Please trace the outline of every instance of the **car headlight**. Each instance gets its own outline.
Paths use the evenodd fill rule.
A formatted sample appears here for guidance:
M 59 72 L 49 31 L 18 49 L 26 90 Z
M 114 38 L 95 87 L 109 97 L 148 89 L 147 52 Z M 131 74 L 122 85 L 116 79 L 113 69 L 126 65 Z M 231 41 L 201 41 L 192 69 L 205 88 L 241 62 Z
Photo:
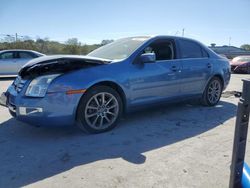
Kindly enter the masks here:
M 27 89 L 25 94 L 26 96 L 35 97 L 44 97 L 47 91 L 49 85 L 54 79 L 60 75 L 61 74 L 52 74 L 54 75 L 50 75 L 40 76 L 32 80 Z

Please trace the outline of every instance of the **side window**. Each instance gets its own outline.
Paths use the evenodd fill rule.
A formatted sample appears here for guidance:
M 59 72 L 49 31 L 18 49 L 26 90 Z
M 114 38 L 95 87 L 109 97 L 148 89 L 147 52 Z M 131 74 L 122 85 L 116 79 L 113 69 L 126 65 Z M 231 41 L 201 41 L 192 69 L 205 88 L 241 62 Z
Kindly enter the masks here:
M 202 48 L 200 45 L 194 42 L 186 40 L 180 40 L 179 43 L 180 44 L 181 58 L 201 58 L 208 57 L 208 56 L 207 52 L 203 49 Z
M 165 60 L 169 60 L 174 59 L 175 56 L 174 51 L 174 46 L 172 42 L 168 40 L 158 40 L 160 41 L 156 41 L 151 44 L 143 50 L 143 53 L 155 53 L 156 57 L 156 61 Z
M 13 52 L 5 52 L 1 54 L 0 55 L 0 59 L 13 59 L 14 57 L 13 56 Z
M 208 57 L 209 57 L 208 53 L 202 48 L 201 47 L 203 57 L 207 58 Z
M 26 58 L 31 59 L 29 58 L 34 58 L 34 55 L 28 52 L 19 52 L 19 58 Z

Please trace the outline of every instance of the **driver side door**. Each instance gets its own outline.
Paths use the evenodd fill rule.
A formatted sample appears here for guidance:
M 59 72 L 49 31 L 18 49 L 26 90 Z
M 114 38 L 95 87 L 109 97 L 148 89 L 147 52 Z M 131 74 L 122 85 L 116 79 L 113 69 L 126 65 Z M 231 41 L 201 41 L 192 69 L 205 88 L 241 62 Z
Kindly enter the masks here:
M 164 101 L 168 99 L 178 98 L 180 95 L 180 61 L 176 57 L 175 43 L 173 40 L 161 39 L 153 42 L 138 55 L 149 52 L 151 53 L 155 53 L 156 57 L 155 62 L 151 63 L 143 63 L 139 61 L 131 65 L 131 71 L 134 74 L 130 74 L 129 83 L 131 90 L 131 105 L 137 105 Z

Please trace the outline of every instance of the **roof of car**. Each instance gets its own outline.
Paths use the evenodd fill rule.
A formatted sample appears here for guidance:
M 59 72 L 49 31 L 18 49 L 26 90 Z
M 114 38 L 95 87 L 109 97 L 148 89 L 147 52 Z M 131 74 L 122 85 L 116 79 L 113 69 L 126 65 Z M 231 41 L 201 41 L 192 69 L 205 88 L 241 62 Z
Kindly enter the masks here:
M 40 54 L 43 54 L 41 53 L 33 50 L 19 49 L 11 49 L 7 50 L 2 50 L 0 51 L 1 53 L 4 52 L 17 51 L 21 51 L 24 52 L 22 51 L 28 52 L 32 52 Z
M 138 36 L 124 37 L 127 38 L 149 38 L 147 39 L 156 38 L 165 38 L 180 39 L 184 39 L 188 40 L 197 41 L 195 40 L 190 38 L 179 36 L 165 35 L 148 35 L 144 36 Z

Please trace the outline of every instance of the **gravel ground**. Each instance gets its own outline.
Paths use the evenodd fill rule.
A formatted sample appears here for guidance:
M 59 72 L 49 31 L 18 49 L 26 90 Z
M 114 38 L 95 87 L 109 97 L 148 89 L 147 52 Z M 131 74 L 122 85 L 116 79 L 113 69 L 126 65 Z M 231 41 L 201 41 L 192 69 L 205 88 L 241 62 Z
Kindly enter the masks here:
M 250 75 L 233 75 L 230 84 L 218 105 L 211 108 L 189 103 L 175 104 L 134 113 L 124 117 L 116 129 L 109 132 L 97 135 L 86 135 L 74 127 L 62 128 L 37 128 L 17 121 L 10 116 L 7 109 L 0 105 L 0 187 L 18 187 L 22 186 L 35 187 L 108 187 L 137 187 L 201 187 L 205 188 L 218 187 L 228 187 L 235 120 L 238 99 L 231 95 L 229 91 L 241 91 L 241 78 L 250 78 Z M 5 91 L 12 79 L 1 79 L 0 80 L 0 92 Z M 248 140 L 246 160 L 250 165 L 250 144 Z

